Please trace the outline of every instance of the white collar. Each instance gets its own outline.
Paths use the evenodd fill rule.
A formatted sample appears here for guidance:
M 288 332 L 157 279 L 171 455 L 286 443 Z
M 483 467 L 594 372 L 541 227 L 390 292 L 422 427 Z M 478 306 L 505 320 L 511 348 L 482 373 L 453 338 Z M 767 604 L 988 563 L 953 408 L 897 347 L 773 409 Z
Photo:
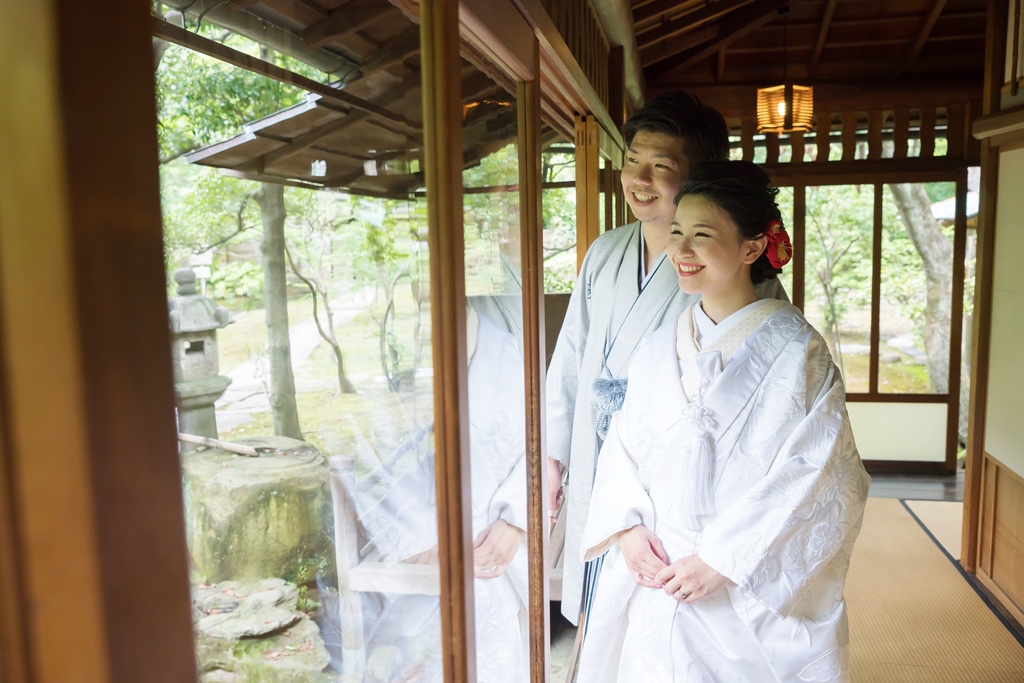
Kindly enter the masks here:
M 717 324 L 709 317 L 703 309 L 701 303 L 695 304 L 693 308 L 693 313 L 695 340 L 700 347 L 708 346 L 720 337 L 755 308 L 761 305 L 770 299 L 761 299 L 745 306 Z

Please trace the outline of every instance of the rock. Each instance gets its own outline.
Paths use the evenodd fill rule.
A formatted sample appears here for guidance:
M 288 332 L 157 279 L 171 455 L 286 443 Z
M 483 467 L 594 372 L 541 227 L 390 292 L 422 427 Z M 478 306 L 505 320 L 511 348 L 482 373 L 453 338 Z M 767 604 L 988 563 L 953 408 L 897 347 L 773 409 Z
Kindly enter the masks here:
M 182 457 L 187 539 L 190 552 L 199 576 L 206 582 L 218 582 L 230 579 L 248 581 L 276 575 L 302 584 L 312 581 L 319 569 L 334 564 L 327 528 L 331 510 L 326 459 L 318 450 L 303 442 L 283 437 L 239 440 L 261 452 L 259 457 L 242 456 L 215 449 L 187 453 Z
M 298 591 L 295 586 L 280 579 L 269 579 L 252 583 L 230 582 L 194 587 L 193 602 L 204 615 L 196 622 L 196 646 L 202 683 L 326 683 L 334 680 L 334 675 L 325 672 L 330 660 L 318 627 L 306 614 L 297 610 Z

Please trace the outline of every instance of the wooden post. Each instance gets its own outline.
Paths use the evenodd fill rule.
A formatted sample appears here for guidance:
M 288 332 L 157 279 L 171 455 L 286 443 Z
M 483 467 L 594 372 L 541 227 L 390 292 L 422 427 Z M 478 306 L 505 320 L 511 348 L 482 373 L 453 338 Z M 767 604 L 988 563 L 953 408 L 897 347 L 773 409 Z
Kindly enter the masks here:
M 793 304 L 802 311 L 804 310 L 805 290 L 804 282 L 806 263 L 806 229 L 806 186 L 802 175 L 795 175 L 793 183 L 793 209 L 794 213 L 793 236 L 794 256 L 792 261 L 793 271 L 792 278 L 793 290 L 790 294 Z
M 529 638 L 531 683 L 546 683 L 550 654 L 547 562 L 548 552 L 548 533 L 546 495 L 546 452 L 543 428 L 545 371 L 544 280 L 540 161 L 541 149 L 541 95 L 540 80 L 538 76 L 532 81 L 519 83 L 517 92 L 520 146 L 520 198 L 523 299 L 523 344 L 526 404 L 527 514 L 527 542 L 529 573 Z M 539 44 L 534 40 L 533 64 L 539 64 Z
M 925 159 L 934 157 L 935 145 L 935 137 L 936 115 L 935 108 L 931 106 L 921 107 L 921 121 L 919 130 L 920 148 L 920 158 Z
M 791 151 L 790 163 L 798 164 L 804 162 L 805 149 L 804 136 L 803 131 L 796 131 L 791 133 L 789 138 Z
M 874 160 L 882 158 L 882 133 L 883 111 L 879 109 L 873 109 L 868 112 L 869 119 L 868 138 L 868 160 Z
M 981 143 L 981 185 L 977 234 L 976 279 L 973 324 L 969 420 L 965 478 L 961 563 L 966 571 L 973 573 L 977 570 L 982 475 L 991 332 L 995 218 L 999 167 L 999 151 L 987 137 Z M 985 82 L 981 114 L 989 114 L 999 109 L 1000 91 L 1004 75 L 1008 4 L 999 0 L 989 0 L 986 45 Z
M 443 665 L 446 683 L 476 683 L 473 575 L 470 494 L 470 472 L 468 431 L 466 311 L 462 179 L 462 134 L 458 4 L 457 0 L 423 0 L 421 7 L 421 40 L 424 132 L 434 389 L 435 451 Z
M 600 134 L 600 128 L 595 116 L 576 116 L 576 195 L 577 217 L 577 271 L 581 268 L 587 249 L 600 234 Z
M 779 159 L 779 133 L 765 133 L 765 139 L 766 155 L 765 164 L 770 165 L 774 165 L 778 163 Z
M 965 108 L 961 103 L 952 104 L 947 107 L 947 126 L 946 130 L 947 148 L 946 156 L 950 158 L 962 158 L 964 155 L 965 141 L 965 133 L 967 128 L 964 124 Z
M 829 111 L 824 109 L 818 109 L 815 114 L 816 122 L 816 161 L 820 163 L 829 161 L 830 147 L 831 115 Z
M 118 28 L 97 40 L 94 8 L 65 0 L 0 0 L 0 93 L 0 188 L 0 495 L 0 640 L 0 679 L 36 683 L 142 681 L 183 683 L 196 680 L 179 459 L 177 450 L 160 209 L 154 80 L 149 7 L 136 2 L 104 6 L 104 19 Z
M 910 116 L 910 111 L 904 108 L 895 110 L 894 115 L 893 144 L 893 159 L 906 159 L 908 155 Z
M 751 115 L 745 115 L 741 117 L 741 146 L 743 154 L 743 161 L 753 161 L 755 150 L 753 137 L 756 129 L 754 117 Z
M 855 111 L 844 111 L 842 114 L 842 132 L 841 136 L 842 146 L 842 161 L 853 161 L 856 157 L 856 143 L 857 121 L 857 115 Z

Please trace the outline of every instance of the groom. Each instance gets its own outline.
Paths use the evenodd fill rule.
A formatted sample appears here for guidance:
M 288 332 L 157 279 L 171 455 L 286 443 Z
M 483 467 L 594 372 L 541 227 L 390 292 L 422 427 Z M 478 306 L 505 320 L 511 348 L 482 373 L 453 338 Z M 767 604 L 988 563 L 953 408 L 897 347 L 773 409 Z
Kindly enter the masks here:
M 673 266 L 664 262 L 675 209 L 674 199 L 692 166 L 703 161 L 728 159 L 728 129 L 721 114 L 692 95 L 674 91 L 650 101 L 624 124 L 625 157 L 621 174 L 623 193 L 636 221 L 603 234 L 588 248 L 565 316 L 547 374 L 548 492 L 549 516 L 554 517 L 562 501 L 562 468 L 569 469 L 565 494 L 568 506 L 563 572 L 562 613 L 574 625 L 592 594 L 603 557 L 584 565 L 581 559 L 582 536 L 590 505 L 597 457 L 611 417 L 621 404 L 629 362 L 643 337 L 666 321 L 674 320 L 685 308 L 699 298 L 681 293 Z M 758 288 L 762 297 L 788 299 L 776 278 Z

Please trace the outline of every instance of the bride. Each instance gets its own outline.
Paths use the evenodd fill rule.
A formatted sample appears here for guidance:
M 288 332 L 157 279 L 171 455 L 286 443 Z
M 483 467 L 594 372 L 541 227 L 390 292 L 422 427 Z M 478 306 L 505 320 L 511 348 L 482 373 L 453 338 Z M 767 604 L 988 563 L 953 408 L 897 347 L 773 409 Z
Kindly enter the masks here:
M 585 561 L 608 553 L 597 589 L 580 660 L 579 683 L 622 681 L 666 682 L 849 681 L 848 627 L 843 589 L 853 545 L 859 531 L 869 482 L 856 449 L 846 410 L 844 385 L 823 339 L 792 304 L 758 297 L 755 285 L 778 274 L 793 254 L 769 177 L 756 164 L 722 160 L 695 166 L 679 194 L 668 252 L 683 291 L 703 297 L 677 319 L 653 332 L 632 361 L 624 405 L 614 417 L 596 470 L 593 499 L 583 541 Z

